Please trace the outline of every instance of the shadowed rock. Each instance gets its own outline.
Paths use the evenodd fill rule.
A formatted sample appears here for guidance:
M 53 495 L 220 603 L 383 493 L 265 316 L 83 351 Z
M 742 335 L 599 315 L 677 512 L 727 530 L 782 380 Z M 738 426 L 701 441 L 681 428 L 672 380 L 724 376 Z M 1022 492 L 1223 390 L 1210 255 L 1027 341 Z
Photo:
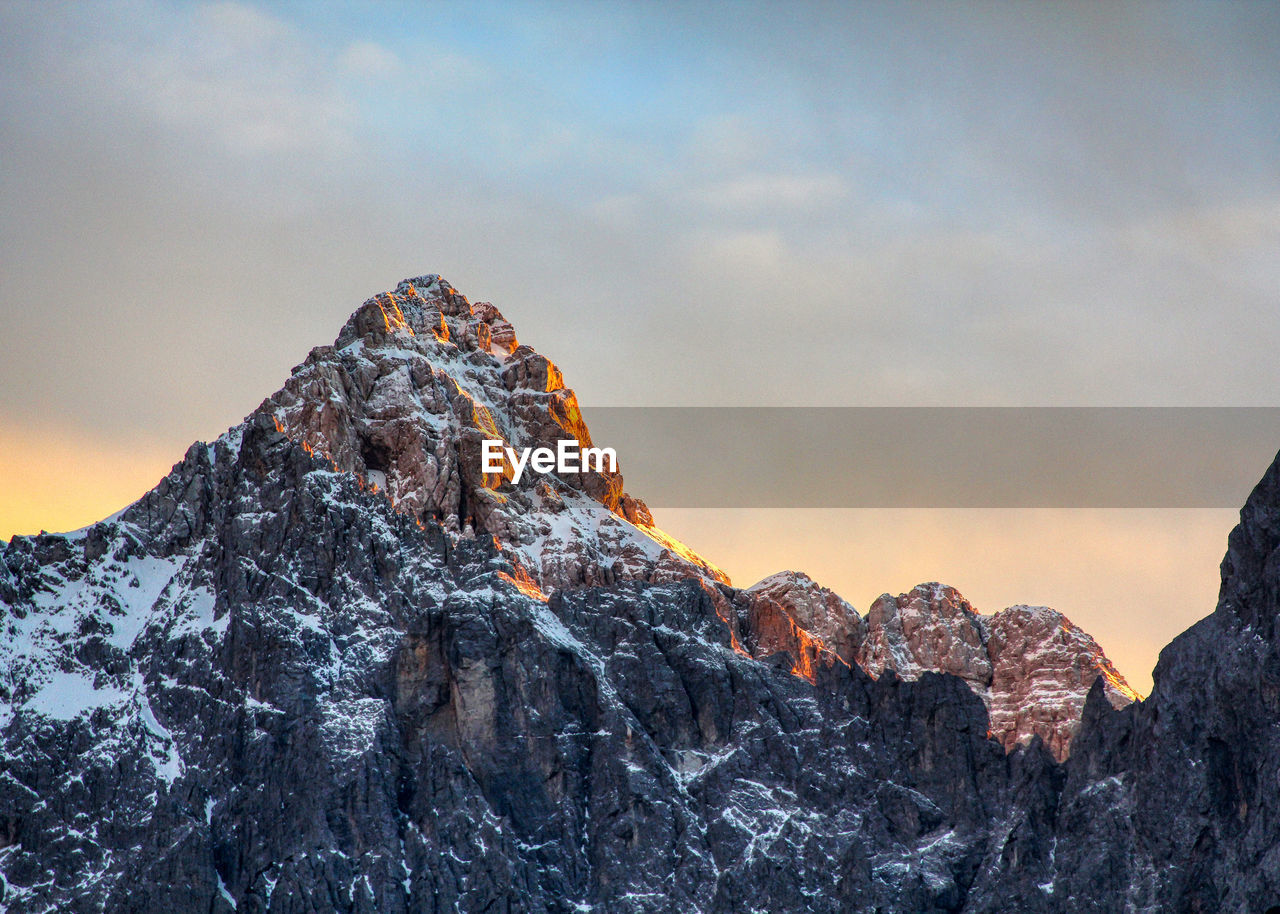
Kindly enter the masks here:
M 794 574 L 742 592 L 654 527 L 612 476 L 515 485 L 473 474 L 468 447 L 486 432 L 526 445 L 577 429 L 571 397 L 551 364 L 522 346 L 492 306 L 473 306 L 436 277 L 423 277 L 362 305 L 333 346 L 314 351 L 279 394 L 213 444 L 196 443 L 156 488 L 116 517 L 71 534 L 17 537 L 0 549 L 0 872 L 4 910 L 15 912 L 723 912 L 1265 911 L 1280 894 L 1280 652 L 1274 623 L 1280 606 L 1280 470 L 1273 466 L 1250 498 L 1227 551 L 1219 609 L 1163 651 L 1151 698 L 1115 709 L 1115 684 L 1080 633 L 1048 610 L 1020 607 L 979 617 L 955 591 L 933 585 L 877 602 L 864 621 L 835 595 Z M 1056 664 L 1068 692 L 1097 669 L 1066 763 L 1055 762 L 1058 719 L 1018 715 L 1044 698 L 1029 662 Z M 988 733 L 1001 726 L 1032 735 L 1009 752 Z M 994 696 L 1010 696 L 1003 725 Z

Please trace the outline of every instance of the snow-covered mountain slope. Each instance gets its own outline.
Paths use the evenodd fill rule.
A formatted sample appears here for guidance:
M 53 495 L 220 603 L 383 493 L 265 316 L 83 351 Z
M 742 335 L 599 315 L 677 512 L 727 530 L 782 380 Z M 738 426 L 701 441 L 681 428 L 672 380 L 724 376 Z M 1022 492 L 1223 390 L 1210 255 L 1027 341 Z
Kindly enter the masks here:
M 866 618 L 801 574 L 778 575 L 745 592 L 661 530 L 615 474 L 485 478 L 475 444 L 491 434 L 519 446 L 590 436 L 554 365 L 522 346 L 491 305 L 472 305 L 436 277 L 421 277 L 363 304 L 332 346 L 315 350 L 276 395 L 213 444 L 195 444 L 156 488 L 117 516 L 72 534 L 17 537 L 0 548 L 0 905 L 4 912 L 825 911 L 1158 910 L 1183 859 L 1153 843 L 1150 824 L 1108 824 L 1100 846 L 1087 825 L 1121 807 L 1177 818 L 1142 794 L 1161 777 L 1141 752 L 1149 744 L 1188 769 L 1201 828 L 1270 808 L 1249 791 L 1271 748 L 1244 758 L 1210 740 L 1179 755 L 1169 742 L 1195 725 L 1182 697 L 1208 689 L 1178 657 L 1210 669 L 1213 659 L 1183 646 L 1156 682 L 1173 731 L 1144 702 L 1113 712 L 1115 683 L 1092 641 L 1050 612 L 1019 607 L 978 618 L 953 590 L 932 587 L 876 604 Z M 1065 708 L 1094 669 L 1103 674 L 1086 704 L 1082 755 L 1059 765 L 1049 751 Z M 1260 560 L 1233 576 L 1233 599 L 1258 618 L 1270 567 Z M 1266 654 L 1271 640 L 1235 609 L 1224 644 Z M 1147 869 L 1093 866 L 1108 847 L 1141 847 Z M 1267 666 L 1231 673 L 1259 693 L 1241 704 L 1257 720 Z M 1256 841 L 1211 886 L 1248 866 L 1272 873 Z M 1213 686 L 1215 707 L 1229 708 L 1234 678 Z

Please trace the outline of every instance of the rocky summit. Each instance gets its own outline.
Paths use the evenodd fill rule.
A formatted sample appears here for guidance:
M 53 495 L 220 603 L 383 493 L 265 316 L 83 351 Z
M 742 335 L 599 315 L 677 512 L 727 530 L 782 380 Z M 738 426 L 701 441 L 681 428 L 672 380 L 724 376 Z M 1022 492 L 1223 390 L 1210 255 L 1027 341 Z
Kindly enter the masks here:
M 313 350 L 280 390 L 214 443 L 195 443 L 156 488 L 117 515 L 75 533 L 17 537 L 0 547 L 0 909 L 10 912 L 726 912 L 1265 911 L 1280 902 L 1280 565 L 1280 470 L 1274 464 L 1250 498 L 1229 543 L 1219 608 L 1163 651 L 1150 698 L 1135 695 L 1092 638 L 1049 608 L 1019 606 L 982 616 L 954 589 L 933 583 L 875 601 L 865 614 L 799 572 L 785 572 L 740 590 L 716 566 L 662 531 L 615 470 L 570 474 L 483 472 L 482 441 L 529 448 L 592 442 L 575 397 L 552 362 L 517 340 L 513 327 L 490 303 L 471 303 L 438 276 L 421 276 L 364 302 L 330 345 Z

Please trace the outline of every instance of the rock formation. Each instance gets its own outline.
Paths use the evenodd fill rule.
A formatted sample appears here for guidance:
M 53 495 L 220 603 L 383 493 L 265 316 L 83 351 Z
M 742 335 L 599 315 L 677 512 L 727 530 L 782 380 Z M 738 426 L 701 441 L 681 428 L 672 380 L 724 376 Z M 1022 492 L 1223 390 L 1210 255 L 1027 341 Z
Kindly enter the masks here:
M 526 477 L 513 486 L 509 466 L 503 474 L 482 473 L 481 441 L 494 438 L 514 447 L 554 446 L 562 438 L 593 445 L 575 396 L 554 364 L 517 340 L 512 327 L 491 303 L 472 304 L 437 275 L 413 278 L 365 302 L 346 323 L 333 346 L 315 348 L 279 391 L 262 403 L 256 414 L 270 416 L 282 433 L 389 498 L 398 510 L 422 522 L 435 521 L 447 531 L 491 536 L 522 577 L 545 589 L 610 584 L 620 580 L 697 577 L 728 582 L 719 570 L 656 528 L 645 503 L 624 493 L 622 475 L 608 471 Z
M 7 912 L 781 911 L 1263 911 L 1280 900 L 1280 734 L 1280 571 L 1280 470 L 1273 466 L 1247 504 L 1224 564 L 1221 606 L 1162 653 L 1152 697 L 1117 709 L 1123 686 L 1091 640 L 1051 611 L 1019 607 L 980 617 L 955 591 L 932 584 L 876 603 L 865 618 L 802 575 L 776 576 L 745 592 L 660 530 L 615 473 L 511 481 L 478 473 L 477 440 L 491 434 L 522 446 L 589 434 L 555 366 L 523 346 L 492 305 L 472 305 L 436 277 L 420 277 L 363 304 L 332 346 L 315 350 L 279 392 L 213 444 L 196 443 L 154 490 L 116 516 L 71 534 L 16 537 L 0 551 L 0 903 Z M 1076 736 L 1054 743 L 1078 686 L 1096 673 Z
M 1046 607 L 1014 606 L 990 616 L 979 615 L 956 589 L 935 583 L 919 585 L 908 594 L 880 596 L 863 619 L 846 601 L 799 572 L 774 574 L 741 593 L 746 605 L 742 627 L 750 650 L 757 658 L 784 651 L 797 660 L 796 671 L 812 679 L 814 665 L 856 664 L 876 679 L 889 669 L 903 679 L 916 679 L 926 671 L 948 673 L 964 680 L 989 708 L 991 734 L 1008 750 L 1039 735 L 1059 762 L 1066 757 L 1080 722 L 1086 697 L 1096 677 L 1103 676 L 1106 698 L 1117 708 L 1139 699 L 1092 638 L 1059 613 Z
M 904 678 L 916 678 L 924 671 L 946 672 L 963 679 L 988 706 L 992 735 L 1008 748 L 1039 735 L 1057 759 L 1065 758 L 1079 724 L 1086 696 L 1094 681 L 1101 676 L 1109 703 L 1118 708 L 1141 698 L 1125 681 L 1092 638 L 1054 609 L 1016 605 L 989 616 L 981 615 L 953 588 L 934 583 L 921 585 L 895 598 L 883 594 L 872 606 L 866 617 L 867 636 L 857 653 L 857 662 L 874 677 L 889 668 Z

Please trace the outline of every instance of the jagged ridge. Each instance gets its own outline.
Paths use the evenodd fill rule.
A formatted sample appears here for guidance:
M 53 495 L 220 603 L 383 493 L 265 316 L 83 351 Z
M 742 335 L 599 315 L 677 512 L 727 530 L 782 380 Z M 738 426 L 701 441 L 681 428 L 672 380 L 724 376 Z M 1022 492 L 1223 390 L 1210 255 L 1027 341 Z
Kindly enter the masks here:
M 997 614 L 987 625 L 955 591 L 930 593 L 919 589 L 895 604 L 886 594 L 871 608 L 864 626 L 851 606 L 826 590 L 815 603 L 803 593 L 813 582 L 792 572 L 785 582 L 766 579 L 747 591 L 750 599 L 735 611 L 728 577 L 708 561 L 657 528 L 645 503 L 625 493 L 620 473 L 528 477 L 517 487 L 509 477 L 481 474 L 480 440 L 498 437 L 518 447 L 553 446 L 562 437 L 593 443 L 574 394 L 553 362 L 518 341 L 513 327 L 490 302 L 471 303 L 438 275 L 410 278 L 365 302 L 349 319 L 332 347 L 314 349 L 281 390 L 258 407 L 287 435 L 388 494 L 397 508 L 420 520 L 437 519 L 447 530 L 493 536 L 529 593 L 631 580 L 701 579 L 733 633 L 758 657 L 786 650 L 798 674 L 813 679 L 815 665 L 856 662 L 875 677 L 887 667 L 910 679 L 925 670 L 954 673 L 970 683 L 992 711 L 993 733 L 1007 748 L 1040 734 L 1058 758 L 1065 757 L 1090 685 L 1099 673 L 1110 683 L 1108 694 L 1118 706 L 1136 697 L 1090 637 L 1057 614 L 1047 621 L 1031 613 Z
M 1153 823 L 1183 814 L 1153 805 L 1161 777 L 1143 748 L 1182 733 L 1192 778 L 1207 801 L 1179 826 L 1219 829 L 1246 803 L 1241 823 L 1274 821 L 1256 794 L 1261 760 L 1184 736 L 1194 717 L 1175 696 L 1196 671 L 1178 659 L 1159 674 L 1154 699 L 1114 712 L 1099 683 L 1091 694 L 1077 752 L 1059 766 L 1038 738 L 1008 754 L 991 738 L 984 704 L 960 678 L 912 669 L 909 682 L 887 665 L 874 680 L 858 664 L 860 618 L 842 600 L 798 577 L 742 592 L 662 538 L 614 479 L 522 487 L 468 478 L 460 441 L 481 430 L 526 443 L 574 426 L 570 398 L 552 365 L 520 349 L 507 323 L 430 276 L 364 303 L 333 346 L 315 350 L 280 393 L 213 445 L 196 444 L 157 488 L 118 516 L 74 534 L 16 538 L 0 551 L 0 590 L 5 636 L 0 671 L 5 767 L 0 776 L 0 871 L 7 911 L 679 910 L 702 911 L 1157 910 L 1180 885 L 1229 897 L 1247 859 L 1265 887 L 1277 868 L 1256 848 L 1197 876 L 1164 877 L 1183 846 L 1153 842 Z M 607 533 L 566 563 L 540 527 L 559 498 Z M 1225 645 L 1256 637 L 1254 591 L 1241 582 Z M 1102 867 L 1110 852 L 1141 845 L 1132 867 Z M 1240 561 L 1237 581 L 1269 580 L 1262 562 Z M 1262 718 L 1248 704 L 1224 737 Z M 915 664 L 936 641 L 904 639 Z M 1158 708 L 1173 709 L 1174 730 L 1153 726 Z M 1114 810 L 1147 810 L 1125 830 Z M 1218 845 L 1192 840 L 1202 860 Z M 1234 678 L 1215 701 L 1229 708 Z

